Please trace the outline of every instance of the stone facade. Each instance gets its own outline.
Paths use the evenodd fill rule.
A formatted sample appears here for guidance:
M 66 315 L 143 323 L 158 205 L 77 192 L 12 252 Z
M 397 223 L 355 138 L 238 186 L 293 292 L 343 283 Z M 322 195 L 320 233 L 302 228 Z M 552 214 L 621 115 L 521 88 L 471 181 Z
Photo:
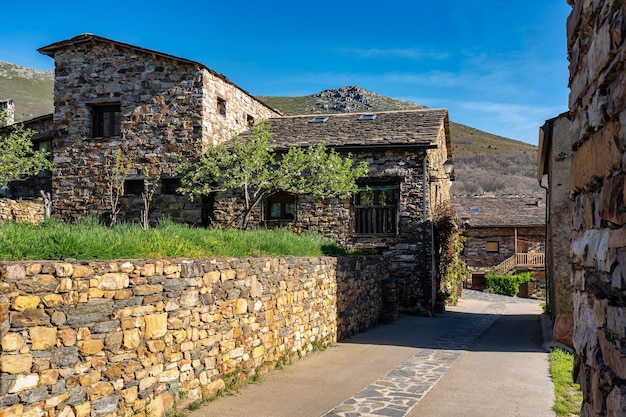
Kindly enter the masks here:
M 565 113 L 553 119 L 547 120 L 540 132 L 539 151 L 538 180 L 546 190 L 548 213 L 546 227 L 546 268 L 549 292 L 549 311 L 554 322 L 553 339 L 568 346 L 573 347 L 573 310 L 571 278 L 572 274 L 572 268 L 569 255 L 570 249 L 570 240 L 572 233 L 570 187 L 570 170 L 572 150 L 569 115 Z
M 575 378 L 581 385 L 584 396 L 581 416 L 626 416 L 626 356 L 623 349 L 626 344 L 626 219 L 624 188 L 626 173 L 625 160 L 626 126 L 626 71 L 624 71 L 626 47 L 626 7 L 623 1 L 569 0 L 573 8 L 567 22 L 570 79 L 569 116 L 571 120 L 570 142 L 572 146 L 570 181 L 572 205 L 571 217 L 574 230 L 570 248 L 573 290 L 575 364 Z
M 223 388 L 225 375 L 233 373 L 249 376 L 257 372 L 266 372 L 278 363 L 307 355 L 315 345 L 330 343 L 376 325 L 382 311 L 381 281 L 389 277 L 380 256 L 340 258 L 272 258 L 75 262 L 0 262 L 0 328 L 2 332 L 0 360 L 0 414 L 4 417 L 71 415 L 78 417 L 144 415 L 160 417 L 176 402 L 193 401 Z
M 198 63 L 91 35 L 82 35 L 39 49 L 55 59 L 54 128 L 54 170 L 52 179 L 55 216 L 64 219 L 74 219 L 93 212 L 102 213 L 109 210 L 107 173 L 111 170 L 116 151 L 120 150 L 134 163 L 128 179 L 142 180 L 148 172 L 148 178 L 160 177 L 167 178 L 175 176 L 175 167 L 183 160 L 198 153 L 203 145 L 224 141 L 247 129 L 252 119 L 259 120 L 280 115 L 222 76 Z M 94 137 L 93 126 L 94 111 L 104 106 L 116 106 L 121 114 L 120 132 L 106 138 Z M 188 210 L 199 212 L 199 207 Z

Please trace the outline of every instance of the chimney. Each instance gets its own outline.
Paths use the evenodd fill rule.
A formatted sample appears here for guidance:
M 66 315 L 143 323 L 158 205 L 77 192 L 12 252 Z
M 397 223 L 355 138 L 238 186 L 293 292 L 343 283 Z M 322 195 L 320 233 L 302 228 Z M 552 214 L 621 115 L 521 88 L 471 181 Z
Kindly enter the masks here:
M 12 99 L 7 99 L 9 100 L 4 100 L 0 101 L 0 113 L 4 111 L 4 120 L 0 120 L 0 127 L 11 125 L 14 123 L 15 107 Z

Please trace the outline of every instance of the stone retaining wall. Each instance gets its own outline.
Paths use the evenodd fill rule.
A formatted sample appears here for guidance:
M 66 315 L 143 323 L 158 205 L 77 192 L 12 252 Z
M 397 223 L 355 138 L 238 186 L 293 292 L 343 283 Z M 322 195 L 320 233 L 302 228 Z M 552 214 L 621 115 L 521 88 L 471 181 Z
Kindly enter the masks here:
M 223 388 L 225 374 L 250 375 L 270 369 L 276 364 L 305 355 L 321 344 L 327 344 L 377 324 L 381 310 L 381 280 L 387 278 L 386 267 L 379 256 L 340 258 L 266 258 L 89 262 L 0 262 L 0 323 L 2 351 L 0 355 L 0 416 L 126 416 L 138 414 L 160 417 L 177 401 L 192 401 Z
M 572 205 L 573 234 L 570 251 L 573 268 L 574 343 L 576 354 L 574 375 L 581 386 L 584 396 L 581 416 L 626 416 L 626 251 L 626 216 L 624 190 L 626 175 L 626 100 L 626 71 L 624 71 L 626 47 L 626 7 L 624 1 L 612 0 L 569 0 L 573 8 L 567 22 L 570 69 L 570 94 L 569 103 L 573 149 L 570 177 Z
M 26 222 L 36 224 L 43 222 L 44 218 L 44 208 L 43 199 L 27 200 L 14 200 L 6 198 L 0 198 L 0 222 L 12 221 L 21 222 Z

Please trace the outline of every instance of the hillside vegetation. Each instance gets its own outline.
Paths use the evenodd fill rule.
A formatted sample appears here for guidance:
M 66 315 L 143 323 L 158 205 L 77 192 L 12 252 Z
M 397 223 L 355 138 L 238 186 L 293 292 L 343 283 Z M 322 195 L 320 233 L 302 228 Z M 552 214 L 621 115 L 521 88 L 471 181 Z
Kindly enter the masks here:
M 450 121 L 453 158 L 455 164 L 456 180 L 452 188 L 454 194 L 459 195 L 491 193 L 500 194 L 523 194 L 541 196 L 545 193 L 538 185 L 535 177 L 537 153 L 537 148 L 529 144 L 495 135 L 461 124 Z M 342 88 L 328 89 L 312 95 L 296 97 L 262 96 L 257 97 L 286 115 L 358 112 L 369 112 L 418 109 L 425 107 L 417 103 L 399 100 L 383 96 L 356 86 L 347 86 Z M 0 100 L 13 99 L 16 107 L 15 121 L 22 121 L 53 112 L 53 91 L 54 77 L 52 71 L 41 71 L 18 66 L 0 61 Z
M 44 71 L 23 67 L 0 61 L 0 100 L 14 99 L 15 113 L 14 117 L 16 122 L 27 120 L 53 112 L 53 97 L 54 75 L 52 71 Z

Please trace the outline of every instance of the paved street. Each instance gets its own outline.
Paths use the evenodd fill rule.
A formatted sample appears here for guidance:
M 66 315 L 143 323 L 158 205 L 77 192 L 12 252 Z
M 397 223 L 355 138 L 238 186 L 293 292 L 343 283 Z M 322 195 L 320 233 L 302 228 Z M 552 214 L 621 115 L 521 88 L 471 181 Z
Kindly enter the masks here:
M 316 353 L 285 368 L 266 375 L 261 383 L 245 386 L 239 394 L 219 399 L 194 412 L 191 417 L 323 417 L 405 417 L 491 417 L 525 416 L 553 417 L 553 389 L 548 370 L 548 354 L 542 349 L 541 312 L 539 302 L 487 294 L 466 290 L 459 305 L 434 318 L 426 318 L 402 315 L 396 323 L 380 326 L 341 342 L 327 351 Z

